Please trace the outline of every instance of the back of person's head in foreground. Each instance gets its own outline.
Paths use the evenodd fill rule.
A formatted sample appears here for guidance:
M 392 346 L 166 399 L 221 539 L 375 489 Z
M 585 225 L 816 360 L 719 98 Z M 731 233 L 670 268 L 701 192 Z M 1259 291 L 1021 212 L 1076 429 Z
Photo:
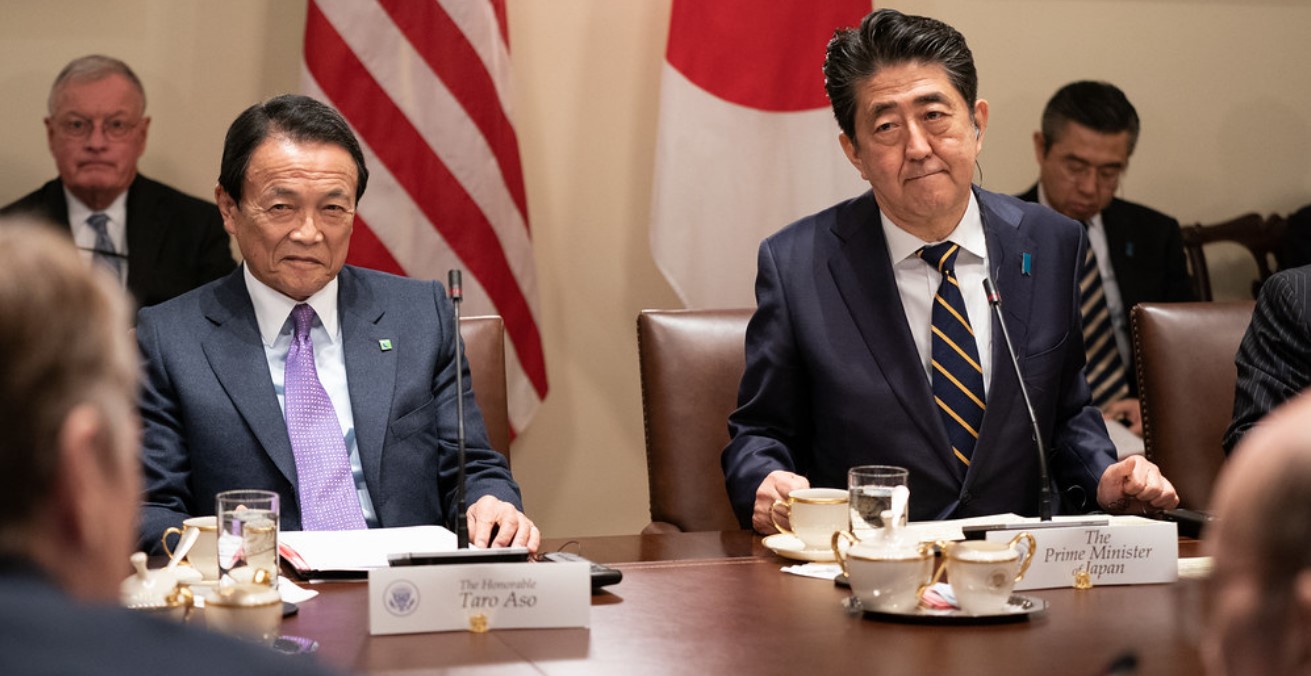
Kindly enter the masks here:
M 1206 538 L 1215 565 L 1208 592 L 1210 608 L 1208 635 L 1203 642 L 1210 674 L 1276 674 L 1311 673 L 1311 397 L 1303 395 L 1277 410 L 1246 436 L 1230 457 L 1217 483 L 1213 507 L 1218 520 Z
M 115 599 L 119 582 L 125 575 L 135 533 L 140 487 L 138 448 L 139 425 L 136 405 L 137 359 L 129 334 L 129 302 L 106 274 L 82 260 L 69 240 L 47 227 L 30 223 L 10 223 L 0 228 L 0 430 L 0 555 L 23 558 L 37 565 L 56 583 L 79 598 Z

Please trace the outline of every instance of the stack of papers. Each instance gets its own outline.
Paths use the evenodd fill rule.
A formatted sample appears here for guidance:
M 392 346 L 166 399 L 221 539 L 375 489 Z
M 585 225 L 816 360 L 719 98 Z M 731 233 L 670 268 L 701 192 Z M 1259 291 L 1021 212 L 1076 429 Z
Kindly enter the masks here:
M 389 567 L 388 556 L 392 554 L 455 551 L 456 538 L 454 533 L 441 526 L 429 525 L 409 527 L 338 531 L 285 531 L 279 533 L 279 549 L 283 559 L 303 578 L 365 578 L 369 569 Z

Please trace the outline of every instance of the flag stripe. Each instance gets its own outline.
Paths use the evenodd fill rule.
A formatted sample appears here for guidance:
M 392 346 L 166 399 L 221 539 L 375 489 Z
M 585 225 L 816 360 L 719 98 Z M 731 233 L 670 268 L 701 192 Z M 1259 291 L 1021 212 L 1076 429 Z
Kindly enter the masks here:
M 508 406 L 513 430 L 523 430 L 547 392 L 546 368 L 538 326 L 536 281 L 521 160 L 511 114 L 509 43 L 504 0 L 310 0 L 306 19 L 303 76 L 304 92 L 334 105 L 356 132 L 370 172 L 369 197 L 358 206 L 348 263 L 415 277 L 440 280 L 451 267 L 465 269 L 466 310 L 498 314 L 505 320 Z
M 546 388 L 544 358 L 540 351 L 526 352 L 525 346 L 540 345 L 540 337 L 521 289 L 513 280 L 513 275 L 485 215 L 473 202 L 405 116 L 396 107 L 389 96 L 378 86 L 324 15 L 312 3 L 307 18 L 307 43 L 313 35 L 315 54 L 307 54 L 307 66 L 323 90 L 386 164 L 472 273 L 478 277 L 505 321 L 507 333 L 520 351 L 527 373 L 540 393 Z M 317 54 L 331 58 L 332 69 L 322 68 Z
M 410 43 L 458 101 L 488 142 L 520 214 L 528 213 L 516 136 L 500 104 L 499 95 L 484 64 L 465 36 L 441 7 L 432 3 L 404 0 L 381 0 L 381 4 Z
M 357 214 L 352 231 L 350 247 L 350 255 L 356 265 L 399 275 L 404 275 L 405 271 L 382 242 L 378 238 L 363 217 Z

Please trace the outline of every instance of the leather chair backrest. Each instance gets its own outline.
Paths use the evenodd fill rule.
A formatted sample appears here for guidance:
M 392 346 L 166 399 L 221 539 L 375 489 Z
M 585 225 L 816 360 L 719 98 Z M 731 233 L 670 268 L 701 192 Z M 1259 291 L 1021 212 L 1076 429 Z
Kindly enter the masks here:
M 478 407 L 483 417 L 492 448 L 504 455 L 509 463 L 511 435 L 508 414 L 503 321 L 500 316 L 467 316 L 460 319 L 460 332 L 464 342 L 465 356 L 469 364 L 472 385 Z
M 721 454 L 728 441 L 727 417 L 736 407 L 738 390 L 745 363 L 745 332 L 752 310 L 717 310 L 643 311 L 638 318 L 637 326 L 652 522 L 643 532 L 736 530 L 740 528 L 730 506 L 720 462 Z
M 1253 313 L 1254 302 L 1138 304 L 1132 311 L 1132 328 L 1143 420 L 1146 456 L 1158 465 L 1178 491 L 1183 508 L 1208 509 L 1213 483 L 1224 461 L 1222 439 L 1232 417 L 1236 378 L 1235 355 Z

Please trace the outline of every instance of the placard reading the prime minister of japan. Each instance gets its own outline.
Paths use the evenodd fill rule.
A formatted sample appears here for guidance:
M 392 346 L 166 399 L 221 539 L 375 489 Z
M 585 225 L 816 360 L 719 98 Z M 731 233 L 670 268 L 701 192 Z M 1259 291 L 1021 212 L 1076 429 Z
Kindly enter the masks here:
M 411 566 L 373 569 L 369 573 L 369 614 L 371 635 L 463 630 L 480 631 L 508 628 L 539 628 L 588 627 L 590 619 L 590 572 L 588 564 L 576 562 L 511 563 Z
M 1016 584 L 1015 590 L 1024 590 L 1067 587 L 1073 586 L 1080 572 L 1085 572 L 1092 586 L 1135 584 L 1166 583 L 1176 581 L 1178 574 L 1178 559 L 1177 524 L 1134 517 L 1112 517 L 1108 526 L 1037 529 L 1031 531 L 1037 544 L 1033 562 L 1023 580 Z M 987 534 L 988 541 L 1008 542 L 1024 524 L 1015 524 L 1016 531 L 994 531 Z

